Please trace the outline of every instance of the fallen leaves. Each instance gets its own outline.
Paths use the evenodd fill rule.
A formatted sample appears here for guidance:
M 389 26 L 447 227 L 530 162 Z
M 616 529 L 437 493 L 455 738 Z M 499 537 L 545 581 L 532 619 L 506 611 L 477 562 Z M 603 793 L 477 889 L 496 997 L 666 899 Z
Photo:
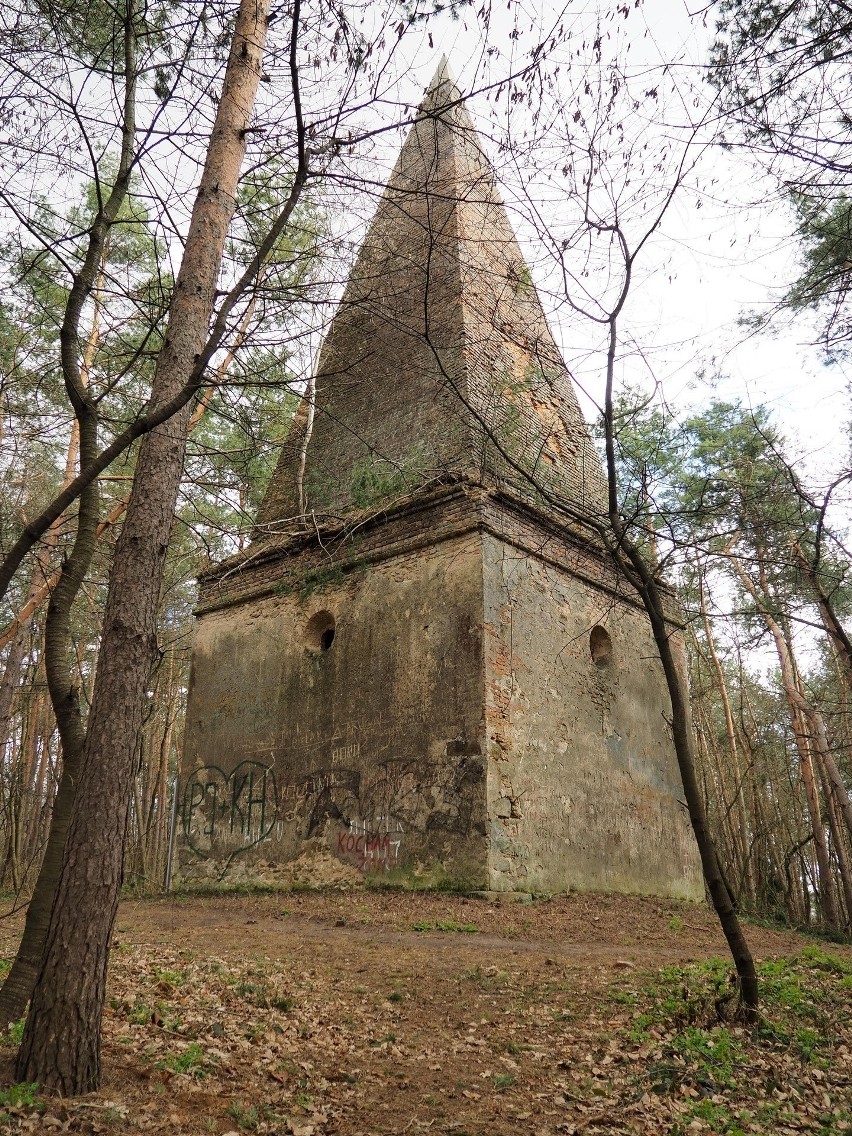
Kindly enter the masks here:
M 132 907 L 123 911 L 123 944 L 113 955 L 104 1039 L 103 1092 L 78 1101 L 0 1104 L 0 1133 L 150 1133 L 154 1136 L 386 1136 L 422 1132 L 496 1136 L 720 1133 L 837 1134 L 852 1130 L 850 1079 L 852 975 L 849 953 L 805 952 L 794 961 L 779 959 L 765 966 L 766 1015 L 758 1031 L 716 1017 L 720 994 L 729 991 L 727 965 L 657 966 L 624 958 L 621 943 L 589 947 L 580 966 L 570 962 L 579 929 L 568 900 L 513 909 L 479 904 L 474 917 L 480 934 L 470 935 L 470 905 L 457 898 L 354 895 L 291 901 L 304 913 L 281 922 L 279 907 L 243 901 L 229 910 L 227 899 L 201 907 L 162 905 L 159 929 L 134 937 Z M 610 897 L 600 897 L 599 925 L 630 928 L 661 943 L 675 938 L 686 952 L 697 953 L 691 928 L 665 931 L 671 908 L 624 900 L 630 919 Z M 185 934 L 175 912 L 215 922 L 210 952 L 196 930 Z M 593 897 L 580 897 L 578 909 L 588 913 Z M 414 922 L 427 923 L 435 930 L 411 932 Z M 512 934 L 495 940 L 502 925 Z

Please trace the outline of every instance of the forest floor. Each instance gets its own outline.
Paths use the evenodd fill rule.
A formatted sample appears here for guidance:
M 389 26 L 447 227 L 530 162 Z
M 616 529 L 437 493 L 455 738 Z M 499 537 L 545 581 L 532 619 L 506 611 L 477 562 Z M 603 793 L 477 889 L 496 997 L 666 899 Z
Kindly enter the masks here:
M 0 1090 L 0 1132 L 61 1133 L 319 1136 L 393 1136 L 446 1133 L 459 1136 L 559 1136 L 634 1133 L 820 1134 L 852 1133 L 852 949 L 788 932 L 748 927 L 749 939 L 761 965 L 764 1006 L 758 1027 L 733 1022 L 729 966 L 714 918 L 704 907 L 654 899 L 574 895 L 514 904 L 449 895 L 351 890 L 123 901 L 117 920 L 103 1043 L 102 1091 L 66 1102 L 24 1085 Z M 11 958 L 21 923 L 19 915 L 0 921 L 0 954 Z M 0 1047 L 0 1085 L 12 1079 L 14 1040 Z

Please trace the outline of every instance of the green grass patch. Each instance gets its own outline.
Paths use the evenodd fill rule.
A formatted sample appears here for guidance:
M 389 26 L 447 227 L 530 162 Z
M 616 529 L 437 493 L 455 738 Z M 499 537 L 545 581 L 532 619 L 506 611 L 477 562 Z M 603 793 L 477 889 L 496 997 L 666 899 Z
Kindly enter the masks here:
M 21 1043 L 26 1022 L 26 1014 L 23 1017 L 16 1021 L 9 1024 L 8 1028 L 0 1033 L 0 1046 L 6 1049 L 17 1049 Z
M 641 1047 L 634 1075 L 642 1091 L 660 1096 L 697 1097 L 670 1133 L 687 1134 L 693 1121 L 725 1136 L 740 1136 L 753 1131 L 769 1131 L 790 1121 L 783 1109 L 795 1111 L 796 1105 L 771 1099 L 773 1088 L 805 1078 L 824 1084 L 824 1072 L 836 1062 L 835 1049 L 848 1040 L 849 995 L 852 960 L 810 945 L 799 955 L 770 960 L 759 965 L 760 1012 L 757 1024 L 749 1023 L 739 1012 L 735 978 L 729 961 L 718 959 L 686 966 L 666 967 L 628 991 L 613 991 L 607 1001 L 633 1010 L 623 1030 L 628 1040 Z M 821 1136 L 840 1131 L 836 1109 L 827 1111 Z
M 228 1115 L 235 1121 L 238 1126 L 246 1131 L 252 1132 L 256 1131 L 261 1120 L 261 1116 L 260 1111 L 257 1106 L 235 1102 L 228 1107 Z
M 186 977 L 183 973 L 167 969 L 158 969 L 154 971 L 153 980 L 156 983 L 171 987 L 179 988 L 185 984 Z
M 497 1074 L 493 1075 L 493 1081 L 495 1089 L 499 1092 L 505 1091 L 516 1083 L 516 1078 L 514 1075 L 506 1073 L 507 1074 Z
M 741 1112 L 747 1110 L 739 1110 L 735 1115 L 727 1106 L 705 1099 L 692 1106 L 689 1110 L 687 1115 L 690 1120 L 699 1120 L 704 1122 L 712 1132 L 722 1134 L 726 1136 L 747 1136 L 747 1129 L 742 1125 L 748 1123 L 747 1116 L 742 1116 Z M 679 1127 L 675 1126 L 672 1131 L 674 1136 L 678 1136 Z M 685 1133 L 689 1132 L 691 1128 L 687 1127 L 681 1130 Z
M 37 1082 L 28 1083 L 23 1082 L 13 1084 L 5 1088 L 0 1089 L 0 1108 L 6 1108 L 42 1110 L 46 1107 L 46 1103 L 38 1094 L 39 1086 Z
M 0 1090 L 0 1124 L 4 1125 L 17 1123 L 14 1130 L 19 1131 L 18 1125 L 21 1121 L 20 1115 L 16 1116 L 7 1109 L 19 1114 L 24 1111 L 35 1112 L 41 1112 L 47 1107 L 46 1103 L 38 1094 L 39 1086 L 37 1082 L 28 1083 L 22 1082 L 13 1084 Z
M 183 1074 L 199 1079 L 203 1078 L 212 1062 L 199 1044 L 193 1042 L 186 1046 L 182 1051 L 168 1055 L 158 1062 L 156 1067 L 177 1074 Z

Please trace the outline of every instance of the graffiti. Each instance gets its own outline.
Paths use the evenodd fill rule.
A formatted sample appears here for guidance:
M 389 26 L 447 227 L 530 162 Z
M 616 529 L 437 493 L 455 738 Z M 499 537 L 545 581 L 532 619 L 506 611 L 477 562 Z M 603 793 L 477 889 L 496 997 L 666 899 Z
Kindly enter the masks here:
M 360 757 L 360 742 L 352 744 L 333 748 L 331 752 L 331 759 L 332 765 L 337 765 L 343 762 L 347 762 Z
M 452 738 L 440 745 L 447 755 L 442 761 L 394 753 L 388 756 L 365 757 L 371 751 L 349 731 L 328 737 L 315 765 L 294 766 L 292 755 L 271 749 L 271 755 L 243 760 L 231 771 L 214 764 L 197 767 L 187 778 L 180 800 L 180 816 L 187 850 L 210 863 L 224 876 L 236 857 L 265 842 L 264 861 L 287 863 L 325 848 L 326 853 L 365 872 L 403 868 L 433 854 L 432 847 L 446 848 L 446 840 L 484 833 L 484 763 L 479 751 L 469 752 L 464 739 Z
M 196 854 L 205 858 L 227 858 L 223 874 L 235 856 L 250 849 L 269 837 L 275 824 L 278 812 L 275 774 L 269 766 L 255 761 L 243 761 L 228 775 L 218 766 L 205 766 L 197 769 L 190 775 L 183 794 L 182 821 L 187 844 Z
M 288 799 L 293 802 L 295 812 L 307 820 L 305 836 L 312 837 L 324 833 L 328 821 L 337 822 L 349 832 L 364 817 L 406 817 L 409 824 L 415 823 L 415 813 L 423 808 L 422 785 L 429 780 L 429 769 L 423 763 L 398 761 L 377 762 L 369 771 L 337 766 L 311 771 L 300 782 L 288 787 Z
M 360 772 L 350 769 L 335 768 L 330 770 L 320 770 L 311 772 L 299 782 L 287 784 L 282 793 L 286 805 L 288 818 L 292 819 L 297 817 L 306 819 L 305 834 L 309 838 L 323 828 L 326 820 L 344 821 L 353 814 L 353 803 L 357 803 L 360 790 Z
M 376 762 L 366 769 L 345 768 L 338 765 L 313 770 L 285 787 L 286 816 L 300 828 L 302 839 L 321 837 L 332 854 L 364 871 L 387 870 L 397 865 L 403 854 L 403 833 L 408 833 L 413 843 L 404 845 L 410 857 L 434 833 L 466 837 L 475 825 L 478 832 L 485 823 L 475 814 L 480 796 L 484 766 L 480 755 L 453 754 L 453 762 L 430 762 L 399 757 Z M 339 747 L 348 751 L 357 747 Z
M 401 822 L 390 817 L 378 817 L 368 821 L 354 820 L 347 829 L 335 825 L 331 828 L 328 839 L 329 846 L 337 857 L 353 864 L 362 871 L 388 870 L 397 864 L 402 843 L 403 827 Z

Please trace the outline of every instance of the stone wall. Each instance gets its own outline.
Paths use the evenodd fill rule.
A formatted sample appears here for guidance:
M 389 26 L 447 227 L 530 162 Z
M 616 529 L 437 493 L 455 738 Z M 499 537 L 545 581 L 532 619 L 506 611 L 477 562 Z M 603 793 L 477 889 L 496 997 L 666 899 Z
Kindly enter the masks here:
M 305 877 L 315 882 L 371 872 L 421 875 L 438 883 L 447 875 L 470 886 L 485 886 L 485 767 L 482 752 L 482 579 L 479 537 L 474 533 L 414 552 L 404 553 L 325 583 L 306 595 L 287 575 L 283 592 L 208 612 L 198 620 L 187 717 L 181 816 L 182 836 L 179 871 L 183 879 L 246 874 L 259 879 Z
M 703 883 L 668 724 L 670 703 L 663 673 L 645 615 L 632 604 L 490 534 L 484 534 L 486 727 L 489 761 L 490 871 L 492 888 L 550 892 L 566 888 L 670 895 L 698 899 L 703 895 Z
M 354 524 L 351 531 L 301 535 L 223 563 L 205 578 L 195 644 L 183 767 L 181 876 L 188 878 L 245 874 L 255 878 L 356 879 L 366 872 L 512 891 L 613 890 L 700 897 L 702 885 L 667 722 L 668 695 L 645 615 L 601 548 L 521 499 L 472 485 L 452 484 Z

